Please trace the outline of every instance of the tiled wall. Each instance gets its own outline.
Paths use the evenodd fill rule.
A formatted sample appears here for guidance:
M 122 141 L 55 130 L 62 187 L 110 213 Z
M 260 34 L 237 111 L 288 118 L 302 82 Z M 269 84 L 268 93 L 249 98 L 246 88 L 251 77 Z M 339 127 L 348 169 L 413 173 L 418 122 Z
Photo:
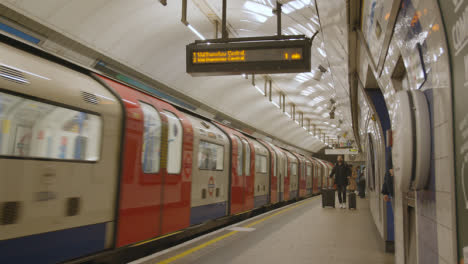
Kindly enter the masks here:
M 417 192 L 416 197 L 416 219 L 417 241 L 417 255 L 418 263 L 456 263 L 455 214 L 452 126 L 452 108 L 449 65 L 445 36 L 438 5 L 436 0 L 403 0 L 395 25 L 388 52 L 380 75 L 380 69 L 374 69 L 371 63 L 367 62 L 371 59 L 365 48 L 361 47 L 361 57 L 360 79 L 365 81 L 368 65 L 372 68 L 384 96 L 392 121 L 394 117 L 392 113 L 399 110 L 394 108 L 394 88 L 392 84 L 391 76 L 399 56 L 403 58 L 410 82 L 411 90 L 421 86 L 420 90 L 424 92 L 429 105 L 431 124 L 431 147 L 430 180 L 426 190 Z M 395 196 L 395 249 L 396 263 L 405 263 L 404 250 L 406 246 L 404 242 L 404 220 L 403 216 L 404 204 L 402 193 L 396 190 Z M 422 51 L 427 74 L 427 79 L 424 84 L 419 73 L 419 62 L 415 47 L 416 43 L 421 43 Z M 388 1 L 384 1 L 386 6 L 382 8 L 383 12 L 375 12 L 383 17 L 372 18 L 384 21 L 390 11 Z M 378 7 L 380 1 L 367 1 L 362 4 L 371 6 L 373 2 Z M 362 25 L 366 25 L 368 17 L 364 17 Z M 371 50 L 375 50 L 369 42 Z M 381 35 L 385 35 L 385 28 Z M 374 56 L 375 61 L 379 60 Z

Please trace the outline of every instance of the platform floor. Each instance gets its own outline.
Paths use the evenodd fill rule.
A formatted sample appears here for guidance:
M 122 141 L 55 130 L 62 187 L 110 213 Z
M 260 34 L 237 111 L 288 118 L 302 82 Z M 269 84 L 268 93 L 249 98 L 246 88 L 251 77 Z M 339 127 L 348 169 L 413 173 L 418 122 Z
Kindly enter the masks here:
M 271 264 L 275 263 L 290 264 L 333 263 L 354 264 L 377 263 L 381 264 L 394 263 L 393 254 L 384 253 L 383 243 L 378 234 L 371 217 L 367 200 L 357 198 L 358 210 L 321 208 L 321 197 L 317 196 L 267 213 L 206 235 L 169 249 L 133 262 L 131 264 L 146 264 L 167 263 L 228 264 Z

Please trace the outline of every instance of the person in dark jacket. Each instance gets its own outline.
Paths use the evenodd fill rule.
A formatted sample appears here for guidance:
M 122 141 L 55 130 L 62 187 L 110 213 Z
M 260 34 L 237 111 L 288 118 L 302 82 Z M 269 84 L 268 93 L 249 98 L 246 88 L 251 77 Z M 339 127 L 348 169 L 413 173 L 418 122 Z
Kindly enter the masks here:
M 393 165 L 392 162 L 391 155 L 388 155 L 387 160 L 387 167 L 389 167 L 389 169 L 386 173 L 384 177 L 384 181 L 381 192 L 384 196 L 384 201 L 389 202 L 387 201 L 392 201 L 392 206 L 393 208 L 393 203 L 392 199 L 394 196 L 394 183 L 393 185 L 394 177 Z
M 348 165 L 344 163 L 343 158 L 342 156 L 338 156 L 337 161 L 337 162 L 333 168 L 331 173 L 329 177 L 331 178 L 335 178 L 335 183 L 337 187 L 339 203 L 340 203 L 340 208 L 346 208 L 346 187 L 348 184 L 348 177 L 351 175 L 350 170 Z

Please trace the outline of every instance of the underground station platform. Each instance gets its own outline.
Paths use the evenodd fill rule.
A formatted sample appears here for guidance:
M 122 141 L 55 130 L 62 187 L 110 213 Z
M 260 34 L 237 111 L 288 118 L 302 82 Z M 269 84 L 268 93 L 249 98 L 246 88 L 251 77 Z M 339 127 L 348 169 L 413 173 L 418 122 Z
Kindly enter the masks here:
M 277 209 L 221 229 L 160 252 L 132 262 L 130 264 L 170 264 L 194 263 L 213 264 L 223 263 L 234 264 L 257 263 L 293 263 L 297 264 L 322 263 L 384 263 L 394 263 L 394 256 L 390 253 L 385 253 L 383 241 L 379 236 L 370 212 L 368 199 L 357 199 L 357 210 L 326 207 L 322 209 L 320 196 L 316 196 Z

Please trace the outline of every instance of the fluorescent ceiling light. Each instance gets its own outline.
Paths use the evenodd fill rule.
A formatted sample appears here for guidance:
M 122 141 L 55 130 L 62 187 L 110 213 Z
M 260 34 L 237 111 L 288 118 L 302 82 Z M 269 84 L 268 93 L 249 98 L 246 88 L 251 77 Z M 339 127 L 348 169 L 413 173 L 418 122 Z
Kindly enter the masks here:
M 272 9 L 264 5 L 257 3 L 249 1 L 246 1 L 243 6 L 246 9 L 252 12 L 261 14 L 262 15 L 270 17 L 274 15 L 273 14 Z
M 308 105 L 312 106 L 319 103 L 324 100 L 326 99 L 322 96 L 317 96 L 319 97 L 316 97 L 308 103 L 310 104 Z
M 254 19 L 261 23 L 264 23 L 268 18 L 264 16 L 254 12 L 249 11 L 245 11 L 245 10 L 242 12 L 252 15 Z
M 188 24 L 188 28 L 201 39 L 204 40 L 205 40 L 205 37 L 195 29 L 192 25 Z
M 286 116 L 289 116 L 287 117 L 291 118 L 291 116 L 288 112 L 284 112 Z
M 318 47 L 317 49 L 321 55 L 325 58 L 327 57 L 327 56 L 325 52 L 325 51 Z
M 301 33 L 294 28 L 290 27 L 287 28 L 295 35 L 301 35 Z
M 301 28 L 307 36 L 312 36 L 313 33 L 305 27 L 303 25 L 299 24 L 296 25 Z
M 275 101 L 271 101 L 271 102 L 275 107 L 280 108 L 279 103 L 278 105 Z
M 299 124 L 299 121 L 295 120 L 295 123 L 298 124 Z
M 296 9 L 298 10 L 303 8 L 305 6 L 303 2 L 299 0 L 295 0 L 297 1 L 292 1 L 288 3 L 290 5 Z
M 264 91 L 260 89 L 257 85 L 253 86 L 263 95 L 265 95 Z
M 294 11 L 294 8 L 288 4 L 284 5 L 282 7 L 282 12 L 285 14 L 289 14 Z
M 315 17 L 311 17 L 311 21 L 317 25 L 320 26 L 320 25 L 318 21 Z

